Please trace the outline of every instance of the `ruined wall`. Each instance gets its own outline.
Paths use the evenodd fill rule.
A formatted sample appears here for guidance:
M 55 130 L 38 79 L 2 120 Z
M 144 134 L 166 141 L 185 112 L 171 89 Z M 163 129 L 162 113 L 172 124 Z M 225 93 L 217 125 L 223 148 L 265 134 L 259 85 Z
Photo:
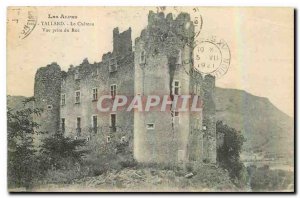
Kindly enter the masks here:
M 194 27 L 188 14 L 182 13 L 175 18 L 170 13 L 165 17 L 163 13 L 156 14 L 150 11 L 148 18 L 148 26 L 135 41 L 135 52 L 132 51 L 131 28 L 120 34 L 118 28 L 113 29 L 113 52 L 108 52 L 102 56 L 102 62 L 90 64 L 86 58 L 78 67 L 70 66 L 67 72 L 62 72 L 57 64 L 52 64 L 44 68 L 39 69 L 36 75 L 35 89 L 36 105 L 46 108 L 51 107 L 39 120 L 47 121 L 42 125 L 44 129 L 52 131 L 62 130 L 67 137 L 86 139 L 92 145 L 104 145 L 109 144 L 107 138 L 125 139 L 134 153 L 134 157 L 140 162 L 176 163 L 189 161 L 199 161 L 216 162 L 216 130 L 214 94 L 215 84 L 215 79 L 209 75 L 204 77 L 199 73 L 194 71 L 192 63 Z M 97 106 L 98 100 L 93 100 L 93 88 L 97 88 L 98 99 L 103 95 L 110 95 L 110 85 L 117 85 L 116 95 L 126 95 L 129 100 L 138 94 L 142 96 L 155 95 L 161 96 L 168 95 L 173 99 L 173 88 L 176 81 L 180 82 L 179 89 L 179 95 L 197 95 L 203 102 L 203 109 L 199 112 L 181 112 L 177 110 L 171 112 L 171 106 L 168 106 L 167 111 L 162 112 L 158 109 L 148 112 L 140 112 L 136 111 L 128 112 L 124 109 L 113 112 L 100 112 Z M 111 113 L 116 113 L 116 132 L 113 131 L 110 125 Z M 80 91 L 80 103 L 75 102 L 75 91 Z M 92 116 L 97 116 L 97 125 L 96 130 L 92 127 L 93 123 Z M 111 107 L 114 100 L 106 100 L 104 106 Z M 80 131 L 77 130 L 77 117 L 81 119 Z M 146 129 L 149 123 L 154 125 L 154 129 Z M 63 94 L 65 99 L 65 105 L 60 102 Z M 61 119 L 64 119 L 65 126 L 63 131 Z M 115 67 L 110 67 L 113 62 Z
M 64 78 L 62 85 L 62 90 L 61 94 L 65 94 L 66 100 L 66 104 L 61 107 L 61 118 L 65 118 L 65 135 L 71 137 L 89 140 L 89 144 L 107 144 L 107 137 L 120 139 L 123 137 L 132 144 L 129 146 L 132 147 L 133 120 L 133 112 L 120 111 L 114 112 L 99 112 L 97 105 L 99 100 L 93 100 L 93 88 L 97 88 L 98 98 L 103 95 L 110 95 L 110 87 L 113 83 L 117 85 L 116 95 L 133 96 L 134 88 L 134 77 L 133 54 L 130 48 L 120 54 L 122 52 L 116 52 L 104 54 L 102 58 L 102 62 L 90 64 L 88 61 L 83 61 L 83 63 L 76 67 L 70 67 Z M 110 113 L 116 113 L 116 132 L 112 132 L 110 125 Z M 92 126 L 92 116 L 96 115 L 97 117 L 98 126 L 96 132 Z M 81 132 L 79 136 L 76 129 L 77 127 L 77 117 L 80 117 L 81 121 Z M 75 91 L 80 91 L 80 103 L 76 104 L 75 101 Z M 111 73 L 109 66 L 113 62 L 117 65 L 117 69 Z M 114 100 L 108 100 L 103 106 L 111 107 Z M 131 37 L 129 42 L 124 44 L 126 47 L 131 41 Z M 119 45 L 123 44 L 118 42 L 118 46 L 124 49 Z M 127 34 L 130 31 L 126 31 Z
M 113 54 L 116 56 L 123 56 L 127 55 L 127 54 L 132 52 L 132 45 L 131 32 L 131 28 L 121 33 L 119 33 L 119 31 L 118 27 L 113 29 Z
M 34 119 L 40 126 L 38 130 L 44 132 L 48 132 L 48 136 L 49 135 L 56 133 L 59 129 L 60 117 L 60 105 L 61 79 L 62 79 L 60 66 L 55 63 L 51 63 L 45 67 L 42 67 L 37 70 L 35 77 L 34 91 L 35 105 L 36 108 L 43 108 L 43 113 L 39 116 L 35 116 Z M 47 136 L 40 134 L 38 138 L 34 141 L 36 141 L 38 145 L 38 141 Z
M 189 160 L 192 161 L 203 161 L 204 159 L 204 146 L 203 137 L 204 135 L 202 130 L 203 126 L 203 107 L 201 112 L 191 112 L 190 115 L 190 122 L 191 122 L 190 126 L 189 149 Z M 190 87 L 190 93 L 194 96 L 198 96 L 199 103 L 199 107 L 201 103 L 202 105 L 203 97 L 203 93 L 202 89 L 203 83 L 203 78 L 201 74 L 194 70 L 191 70 Z
M 215 77 L 214 77 L 210 75 L 207 75 L 204 77 L 202 89 L 203 95 L 203 103 L 204 101 L 203 110 L 203 129 L 202 127 L 204 142 L 204 149 L 205 153 L 204 154 L 204 160 L 211 163 L 215 163 L 216 161 L 216 146 L 217 148 L 216 141 L 216 120 L 215 116 L 216 112 L 215 103 Z

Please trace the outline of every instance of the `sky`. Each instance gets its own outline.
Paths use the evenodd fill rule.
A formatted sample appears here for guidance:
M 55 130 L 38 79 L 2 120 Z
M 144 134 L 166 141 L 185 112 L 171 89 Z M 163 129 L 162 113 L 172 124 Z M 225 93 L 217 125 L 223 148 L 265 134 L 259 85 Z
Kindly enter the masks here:
M 17 11 L 9 8 L 7 20 L 7 95 L 14 95 L 33 96 L 34 76 L 37 69 L 53 62 L 57 62 L 63 70 L 67 70 L 71 64 L 76 66 L 81 63 L 84 58 L 88 58 L 89 62 L 100 62 L 103 54 L 112 50 L 112 34 L 113 28 L 118 27 L 121 32 L 131 27 L 133 41 L 147 25 L 147 17 L 149 10 L 157 11 L 156 7 L 55 7 L 40 7 L 38 8 L 22 8 Z M 192 13 L 192 17 L 201 15 L 203 22 L 200 36 L 204 38 L 214 36 L 219 39 L 223 39 L 229 46 L 231 57 L 230 65 L 227 73 L 216 81 L 216 86 L 226 88 L 242 89 L 256 96 L 266 97 L 278 108 L 287 114 L 293 117 L 294 109 L 294 24 L 293 8 L 267 8 L 209 7 L 198 7 L 197 12 L 193 12 L 193 7 L 167 7 L 164 12 L 176 15 L 181 11 Z M 95 26 L 79 26 L 79 32 L 60 32 L 52 33 L 57 27 L 63 29 L 68 26 L 47 26 L 44 22 L 56 22 L 54 21 L 93 23 Z M 21 39 L 20 35 L 28 15 L 27 9 L 31 10 L 36 19 L 36 26 L 26 38 Z M 49 15 L 66 15 L 77 16 L 77 19 L 48 19 Z M 15 18 L 19 19 L 18 23 L 13 22 Z M 49 33 L 42 28 L 51 29 Z

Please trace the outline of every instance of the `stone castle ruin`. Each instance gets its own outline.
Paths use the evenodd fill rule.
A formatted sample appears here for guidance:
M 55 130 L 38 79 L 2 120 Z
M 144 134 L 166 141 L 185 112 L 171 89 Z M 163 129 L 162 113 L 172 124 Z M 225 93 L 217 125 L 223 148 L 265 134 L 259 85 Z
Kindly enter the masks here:
M 151 163 L 155 162 L 162 163 L 196 161 L 216 162 L 216 128 L 214 94 L 215 90 L 215 78 L 210 75 L 203 75 L 193 69 L 193 61 L 184 61 L 193 59 L 193 44 L 194 27 L 189 14 L 181 13 L 174 20 L 172 14 L 154 13 L 150 11 L 148 17 L 148 25 L 135 40 L 133 49 L 131 34 L 131 28 L 121 33 L 116 27 L 113 31 L 113 51 L 102 55 L 102 61 L 98 63 L 89 63 L 87 58 L 77 67 L 72 66 L 66 71 L 62 71 L 58 64 L 53 63 L 39 69 L 36 73 L 34 90 L 35 106 L 43 108 L 44 112 L 35 120 L 42 125 L 40 130 L 52 133 L 61 132 L 66 136 L 76 139 L 86 139 L 87 144 L 110 144 L 112 136 L 120 141 L 127 141 L 135 159 L 139 162 Z M 175 109 L 167 111 L 156 111 L 140 112 L 135 110 L 128 112 L 124 110 L 104 112 L 98 111 L 97 104 L 101 95 L 112 95 L 112 100 L 106 100 L 104 106 L 111 106 L 116 95 L 124 95 L 131 98 L 137 95 L 145 96 L 152 95 L 169 95 L 172 101 L 175 95 L 187 95 L 198 96 L 203 102 L 202 110 L 198 112 L 181 112 Z

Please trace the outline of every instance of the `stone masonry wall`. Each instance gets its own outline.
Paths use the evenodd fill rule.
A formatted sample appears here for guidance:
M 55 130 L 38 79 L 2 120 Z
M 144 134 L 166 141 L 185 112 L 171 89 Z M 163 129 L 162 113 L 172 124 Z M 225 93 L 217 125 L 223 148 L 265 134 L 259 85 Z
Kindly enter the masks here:
M 148 17 L 148 25 L 135 40 L 135 51 L 132 51 L 131 28 L 121 33 L 116 27 L 113 31 L 113 51 L 102 55 L 102 61 L 98 63 L 91 63 L 86 59 L 79 65 L 75 67 L 71 65 L 68 71 L 62 71 L 58 65 L 54 63 L 38 70 L 35 79 L 35 90 L 36 106 L 47 109 L 38 120 L 42 125 L 41 129 L 52 132 L 63 131 L 67 137 L 86 139 L 91 145 L 108 145 L 111 138 L 128 141 L 135 158 L 138 162 L 177 163 L 192 161 L 199 161 L 216 162 L 216 135 L 215 106 L 214 99 L 215 81 L 214 77 L 208 75 L 204 77 L 193 69 L 193 60 L 183 64 L 185 60 L 192 60 L 193 52 L 194 27 L 189 14 L 181 13 L 174 20 L 172 14 L 155 13 L 150 11 Z M 173 101 L 174 82 L 179 82 L 179 95 L 197 95 L 203 102 L 202 112 L 179 112 L 178 108 L 173 112 L 170 107 L 164 112 L 156 110 L 148 112 L 128 112 L 124 109 L 116 112 L 99 112 L 97 105 L 99 100 L 93 100 L 93 89 L 97 89 L 98 97 L 111 94 L 111 85 L 117 85 L 116 94 L 126 96 L 130 99 L 137 95 L 145 96 L 152 95 L 164 96 L 168 94 Z M 116 133 L 111 126 L 111 114 L 116 114 Z M 75 91 L 80 91 L 80 103 L 75 102 Z M 97 116 L 97 126 L 95 131 L 93 127 L 93 116 Z M 112 107 L 113 100 L 107 100 L 103 106 Z M 81 130 L 77 131 L 77 118 L 80 118 Z M 154 124 L 154 129 L 147 129 L 147 124 Z M 61 125 L 64 118 L 64 131 Z M 61 101 L 64 96 L 64 105 Z M 111 67 L 112 63 L 116 67 Z
M 40 116 L 35 116 L 34 119 L 40 126 L 38 130 L 42 132 L 47 132 L 48 136 L 49 135 L 59 132 L 60 114 L 60 98 L 61 88 L 60 90 L 62 76 L 61 75 L 61 71 L 60 66 L 55 63 L 52 63 L 44 67 L 39 68 L 35 76 L 34 93 L 35 103 L 35 108 L 41 108 L 44 110 Z M 46 136 L 41 134 L 35 139 L 37 145 L 41 139 Z

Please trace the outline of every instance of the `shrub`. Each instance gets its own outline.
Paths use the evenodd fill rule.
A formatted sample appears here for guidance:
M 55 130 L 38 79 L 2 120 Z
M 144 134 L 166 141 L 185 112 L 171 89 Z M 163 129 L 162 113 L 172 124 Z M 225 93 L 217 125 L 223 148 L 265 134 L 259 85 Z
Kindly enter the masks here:
M 129 160 L 120 161 L 120 164 L 122 168 L 132 168 L 137 166 L 137 162 L 133 159 L 129 159 Z
M 191 163 L 187 163 L 185 169 L 186 167 L 186 171 L 189 172 L 193 172 L 194 170 L 194 165 Z
M 218 143 L 219 147 L 217 149 L 217 160 L 221 167 L 227 170 L 228 170 L 230 176 L 233 181 L 237 184 L 245 184 L 246 180 L 246 177 L 245 179 L 247 173 L 245 168 L 243 164 L 240 160 L 240 155 L 242 148 L 243 143 L 245 140 L 240 131 L 235 130 L 237 129 L 232 128 L 225 124 L 224 125 L 222 121 L 218 121 L 216 127 L 218 139 Z
M 24 103 L 24 109 L 15 110 L 8 108 L 7 113 L 7 119 L 8 141 L 8 186 L 11 188 L 20 187 L 24 187 L 28 188 L 32 185 L 33 179 L 40 173 L 37 171 L 38 165 L 38 161 L 36 155 L 36 151 L 33 145 L 33 136 L 36 132 L 39 126 L 32 118 L 34 115 L 39 116 L 43 109 L 26 107 L 27 102 L 32 102 L 33 98 L 28 98 Z
M 248 168 L 248 172 L 250 176 L 250 185 L 253 191 L 276 191 L 281 190 L 279 191 L 286 190 L 291 190 L 293 189 L 288 189 L 293 187 L 294 183 L 294 176 L 293 172 L 281 170 L 270 170 L 268 166 L 257 168 L 253 166 L 249 167 Z
M 46 138 L 42 141 L 44 143 L 41 145 L 40 158 L 41 162 L 43 163 L 46 170 L 50 168 L 60 169 L 64 169 L 69 167 L 76 163 L 78 163 L 82 162 L 82 157 L 86 155 L 89 151 L 83 148 L 86 144 L 86 140 L 75 140 L 68 137 L 64 137 L 61 133 L 58 132 L 53 135 Z

